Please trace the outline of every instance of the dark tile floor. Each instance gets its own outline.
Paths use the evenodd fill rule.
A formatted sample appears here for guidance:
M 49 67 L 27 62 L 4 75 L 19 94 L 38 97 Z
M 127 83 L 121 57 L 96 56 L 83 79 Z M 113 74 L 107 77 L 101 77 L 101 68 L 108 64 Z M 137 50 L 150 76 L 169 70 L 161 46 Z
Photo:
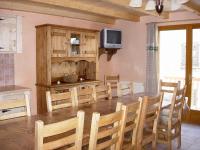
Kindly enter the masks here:
M 182 144 L 180 149 L 178 150 L 200 150 L 200 124 L 199 126 L 197 125 L 187 124 L 183 124 L 182 127 Z M 159 144 L 158 146 L 158 150 L 167 150 L 167 146 L 165 145 L 163 145 Z M 176 150 L 177 148 L 177 144 L 175 139 L 173 142 L 173 150 Z

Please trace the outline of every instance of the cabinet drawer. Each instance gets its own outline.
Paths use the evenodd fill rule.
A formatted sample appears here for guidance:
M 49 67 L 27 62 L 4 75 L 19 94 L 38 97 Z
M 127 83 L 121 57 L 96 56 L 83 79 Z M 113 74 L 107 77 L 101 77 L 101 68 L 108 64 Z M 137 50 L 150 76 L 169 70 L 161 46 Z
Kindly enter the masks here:
M 28 94 L 29 98 L 30 101 L 30 91 L 24 91 L 22 92 L 15 92 L 4 94 L 0 94 L 0 101 L 15 100 L 19 99 L 23 99 L 25 98 L 25 94 Z M 5 114 L 3 115 L 10 114 L 15 112 L 19 112 L 24 111 L 25 108 L 24 107 L 20 107 L 18 108 L 12 109 L 8 109 L 0 110 L 0 115 Z

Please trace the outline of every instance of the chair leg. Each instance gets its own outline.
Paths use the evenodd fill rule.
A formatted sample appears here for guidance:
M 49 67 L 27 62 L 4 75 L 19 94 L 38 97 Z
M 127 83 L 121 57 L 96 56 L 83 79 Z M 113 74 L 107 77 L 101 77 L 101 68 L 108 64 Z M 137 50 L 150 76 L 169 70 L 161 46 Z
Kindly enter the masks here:
M 172 142 L 170 138 L 167 145 L 168 149 L 168 150 L 172 150 Z
M 181 146 L 181 135 L 179 135 L 177 139 L 178 144 L 177 148 L 179 149 Z
M 180 148 L 181 146 L 181 126 L 177 129 L 178 131 L 179 136 L 177 138 L 177 146 L 178 144 L 177 148 Z
M 136 143 L 136 148 L 134 149 L 138 150 L 142 150 L 143 146 L 142 147 L 142 142 L 138 143 Z
M 156 140 L 155 140 L 153 141 L 152 142 L 152 150 L 156 150 L 157 149 L 156 145 L 157 147 Z

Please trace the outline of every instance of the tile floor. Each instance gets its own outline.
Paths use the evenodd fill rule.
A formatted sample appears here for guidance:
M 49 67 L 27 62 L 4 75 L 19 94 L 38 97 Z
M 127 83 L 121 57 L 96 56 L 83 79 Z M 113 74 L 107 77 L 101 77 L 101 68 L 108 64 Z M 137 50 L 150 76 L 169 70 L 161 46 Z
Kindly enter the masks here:
M 180 149 L 178 150 L 200 150 L 200 125 L 198 126 L 199 125 L 183 124 L 182 127 L 182 144 Z M 167 146 L 165 145 L 160 145 L 160 143 L 158 146 L 158 150 L 167 150 Z M 175 139 L 173 142 L 173 150 L 176 150 L 177 148 L 177 144 Z

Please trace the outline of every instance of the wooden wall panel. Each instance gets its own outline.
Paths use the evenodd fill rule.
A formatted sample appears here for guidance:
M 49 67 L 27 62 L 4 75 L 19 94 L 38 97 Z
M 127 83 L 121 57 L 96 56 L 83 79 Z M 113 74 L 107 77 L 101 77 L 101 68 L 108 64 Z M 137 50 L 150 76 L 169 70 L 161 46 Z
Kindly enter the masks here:
M 37 35 L 36 42 L 36 71 L 37 81 L 36 83 L 40 85 L 51 85 L 51 62 L 50 57 L 51 59 L 51 54 L 50 50 L 51 44 L 48 39 L 50 38 L 50 32 L 48 32 L 49 28 L 43 27 L 36 29 L 36 37 Z M 47 50 L 48 48 L 48 52 Z

